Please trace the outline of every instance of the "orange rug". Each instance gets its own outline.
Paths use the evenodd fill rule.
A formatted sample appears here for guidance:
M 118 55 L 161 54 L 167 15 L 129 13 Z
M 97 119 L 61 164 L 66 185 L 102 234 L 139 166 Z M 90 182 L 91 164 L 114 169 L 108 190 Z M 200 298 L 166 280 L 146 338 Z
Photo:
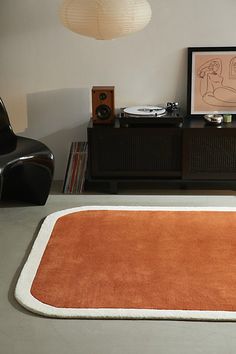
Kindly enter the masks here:
M 84 207 L 55 213 L 46 218 L 27 262 L 19 279 L 16 290 L 16 298 L 22 305 L 31 310 L 47 316 L 64 317 L 119 318 L 148 318 L 230 320 L 236 320 L 236 214 L 234 210 L 208 210 L 178 208 Z

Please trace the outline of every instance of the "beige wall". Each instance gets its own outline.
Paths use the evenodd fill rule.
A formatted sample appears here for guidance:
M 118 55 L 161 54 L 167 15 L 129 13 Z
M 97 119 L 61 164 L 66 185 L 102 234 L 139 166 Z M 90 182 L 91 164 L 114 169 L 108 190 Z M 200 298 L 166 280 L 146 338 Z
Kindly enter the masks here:
M 44 141 L 51 147 L 56 156 L 56 179 L 63 178 L 69 145 L 72 140 L 86 139 L 86 125 L 90 115 L 90 90 L 93 85 L 116 85 L 116 108 L 139 104 L 160 104 L 169 101 L 179 101 L 182 107 L 186 107 L 186 77 L 187 65 L 186 46 L 236 46 L 236 31 L 235 27 L 236 5 L 235 0 L 149 0 L 153 11 L 152 21 L 144 31 L 123 38 L 110 41 L 98 41 L 77 35 L 64 28 L 60 23 L 57 14 L 61 0 L 2 0 L 0 15 L 0 96 L 4 98 L 15 131 Z

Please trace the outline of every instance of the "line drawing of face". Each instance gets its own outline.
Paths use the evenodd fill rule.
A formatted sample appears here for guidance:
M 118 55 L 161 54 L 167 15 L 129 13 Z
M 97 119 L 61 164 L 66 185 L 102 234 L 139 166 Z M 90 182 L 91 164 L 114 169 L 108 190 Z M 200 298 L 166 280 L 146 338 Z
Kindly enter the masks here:
M 209 67 L 210 72 L 214 74 L 218 74 L 220 67 L 220 65 L 218 61 L 213 60 L 210 64 Z

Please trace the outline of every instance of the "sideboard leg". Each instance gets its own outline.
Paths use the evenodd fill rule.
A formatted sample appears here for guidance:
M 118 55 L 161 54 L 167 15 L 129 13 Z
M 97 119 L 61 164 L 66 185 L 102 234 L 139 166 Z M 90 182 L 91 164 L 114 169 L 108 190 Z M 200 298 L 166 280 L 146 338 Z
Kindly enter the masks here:
M 117 194 L 118 192 L 118 182 L 116 181 L 113 181 L 109 182 L 109 192 L 112 194 Z

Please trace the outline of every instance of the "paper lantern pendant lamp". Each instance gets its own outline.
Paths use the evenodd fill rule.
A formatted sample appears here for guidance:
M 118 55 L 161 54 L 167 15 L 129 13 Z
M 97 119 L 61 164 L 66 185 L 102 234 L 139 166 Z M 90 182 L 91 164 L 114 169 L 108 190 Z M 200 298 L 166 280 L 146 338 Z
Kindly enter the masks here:
M 99 39 L 111 39 L 127 35 L 142 29 L 148 24 L 151 18 L 151 8 L 147 0 L 64 0 L 60 10 L 60 16 L 63 24 L 72 31 L 82 35 Z

